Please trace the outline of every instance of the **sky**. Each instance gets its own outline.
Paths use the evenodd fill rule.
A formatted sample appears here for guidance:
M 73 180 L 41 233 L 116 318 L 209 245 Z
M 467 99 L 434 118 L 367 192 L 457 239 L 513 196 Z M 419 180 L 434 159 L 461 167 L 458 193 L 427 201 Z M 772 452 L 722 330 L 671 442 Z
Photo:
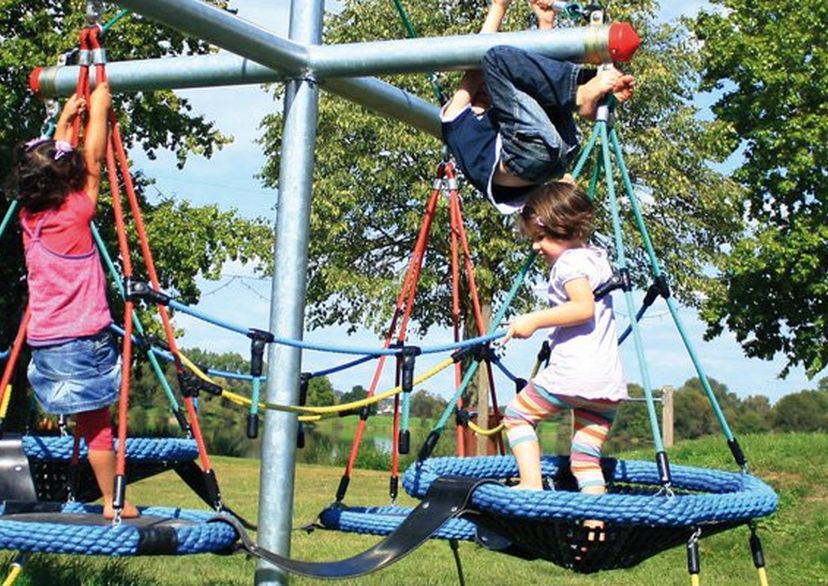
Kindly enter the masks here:
M 244 217 L 264 216 L 274 222 L 277 191 L 264 188 L 256 177 L 265 160 L 256 140 L 261 134 L 259 124 L 264 115 L 281 107 L 259 86 L 241 86 L 229 88 L 209 88 L 178 92 L 190 100 L 194 112 L 216 121 L 220 130 L 236 140 L 209 160 L 192 157 L 181 172 L 176 169 L 173 156 L 162 152 L 154 162 L 135 152 L 134 166 L 156 180 L 157 192 L 203 205 L 216 203 L 223 209 L 235 208 Z M 679 315 L 707 374 L 741 396 L 764 394 L 774 401 L 785 394 L 816 386 L 816 380 L 809 381 L 801 369 L 794 369 L 784 381 L 776 377 L 785 364 L 783 360 L 766 361 L 745 358 L 733 335 L 727 332 L 708 343 L 702 339 L 705 326 L 691 308 L 680 307 Z M 201 281 L 203 295 L 198 310 L 244 326 L 268 329 L 271 281 L 256 277 L 248 267 L 233 264 L 226 266 L 221 281 Z M 653 388 L 669 385 L 678 386 L 696 374 L 663 300 L 657 300 L 642 323 L 645 352 Z M 175 323 L 186 331 L 181 346 L 196 346 L 215 352 L 237 352 L 247 357 L 250 340 L 180 314 Z M 289 16 L 288 0 L 235 0 L 231 4 L 239 9 L 239 16 L 286 36 Z M 349 337 L 343 327 L 331 327 L 305 333 L 306 341 L 373 348 L 382 345 L 378 337 L 363 329 Z M 529 341 L 511 341 L 503 361 L 516 375 L 527 376 L 544 336 L 539 332 Z M 358 384 L 368 388 L 375 366 L 374 361 L 330 377 L 336 389 L 347 390 Z M 303 354 L 302 369 L 313 373 L 348 361 L 349 356 L 309 352 Z M 693 15 L 707 2 L 666 2 L 659 15 L 667 20 L 685 14 Z M 638 383 L 642 380 L 631 339 L 621 349 L 626 380 Z M 453 372 L 449 369 L 421 386 L 446 398 L 453 392 Z M 451 331 L 434 329 L 423 339 L 410 340 L 423 346 L 451 342 Z M 507 402 L 513 393 L 512 385 L 503 375 L 495 376 L 500 401 Z M 620 330 L 627 324 L 625 305 L 619 292 L 615 294 L 615 306 Z M 442 354 L 418 358 L 418 373 L 444 358 Z M 393 387 L 393 371 L 386 367 L 378 392 Z M 709 99 L 700 101 L 700 108 L 709 103 Z

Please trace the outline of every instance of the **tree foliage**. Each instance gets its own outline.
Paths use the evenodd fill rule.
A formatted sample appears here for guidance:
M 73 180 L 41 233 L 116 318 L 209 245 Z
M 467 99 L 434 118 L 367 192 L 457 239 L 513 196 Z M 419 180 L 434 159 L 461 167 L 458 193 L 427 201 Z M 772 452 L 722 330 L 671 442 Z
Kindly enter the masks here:
M 227 260 L 251 261 L 269 256 L 270 231 L 263 220 L 243 220 L 234 211 L 222 212 L 215 206 L 196 207 L 164 197 L 149 199 L 144 191 L 150 179 L 137 176 L 136 183 L 153 252 L 162 286 L 191 303 L 198 300 L 199 292 L 195 279 L 199 275 L 215 279 Z M 21 141 L 37 136 L 46 117 L 43 105 L 28 89 L 28 75 L 35 67 L 55 64 L 58 56 L 77 45 L 78 32 L 85 23 L 83 1 L 6 0 L 0 12 L 0 177 L 8 179 L 13 165 L 15 148 Z M 180 168 L 191 154 L 208 156 L 230 140 L 219 132 L 214 123 L 191 113 L 189 103 L 169 90 L 116 96 L 115 106 L 125 147 L 142 149 L 152 159 L 163 149 L 174 151 Z M 105 41 L 109 58 L 115 60 L 145 59 L 209 52 L 209 45 L 143 19 L 126 18 L 118 22 L 107 34 Z M 4 261 L 0 266 L 0 279 L 5 285 L 0 293 L 0 311 L 4 317 L 0 325 L 0 346 L 6 348 L 15 331 L 25 296 L 25 282 L 19 231 L 13 219 L 0 244 Z M 104 195 L 96 223 L 117 263 L 115 230 L 108 199 Z M 130 234 L 137 276 L 145 279 L 135 234 L 133 230 Z M 3 180 L 0 215 L 5 215 L 11 196 L 7 182 Z M 104 21 L 115 14 L 114 10 L 104 14 Z M 120 314 L 116 305 L 112 315 Z
M 714 11 L 700 13 L 694 29 L 703 42 L 705 88 L 721 92 L 713 110 L 717 119 L 732 126 L 739 135 L 740 163 L 733 176 L 748 192 L 747 216 L 752 224 L 749 236 L 735 244 L 724 265 L 724 286 L 707 303 L 704 314 L 711 335 L 720 333 L 725 325 L 735 333 L 747 355 L 770 359 L 781 352 L 788 362 L 782 373 L 801 363 L 812 376 L 828 365 L 828 116 L 828 32 L 822 24 L 828 16 L 828 6 L 824 1 L 810 4 L 804 17 L 801 2 L 763 0 L 713 0 Z
M 380 118 L 338 98 L 323 93 L 320 102 L 309 259 L 307 316 L 310 327 L 339 323 L 380 327 L 387 323 L 406 260 L 413 247 L 443 146 L 438 140 L 413 131 L 399 122 Z M 619 129 L 634 182 L 655 196 L 646 210 L 653 239 L 682 299 L 692 302 L 709 281 L 702 269 L 717 260 L 720 247 L 740 232 L 740 193 L 734 184 L 708 167 L 728 154 L 732 138 L 725 124 L 699 120 L 690 102 L 696 85 L 697 58 L 681 26 L 656 24 L 652 0 L 632 0 L 613 4 L 613 17 L 632 20 L 646 42 L 631 66 L 639 81 L 639 95 L 620 114 Z M 516 234 L 511 218 L 499 215 L 483 197 L 465 190 L 464 214 L 482 299 L 499 301 L 504 295 L 529 250 L 529 243 Z M 420 328 L 450 324 L 451 291 L 448 218 L 445 203 L 441 202 L 434 225 L 413 315 Z M 340 13 L 328 15 L 325 42 L 332 43 L 398 38 L 406 35 L 391 2 L 384 0 L 348 0 Z M 477 32 L 489 3 L 479 0 L 427 0 L 405 3 L 420 36 L 439 36 Z M 269 160 L 262 174 L 271 186 L 278 185 L 281 115 L 267 117 L 263 142 Z M 426 74 L 389 76 L 388 81 L 428 99 L 432 96 Z M 525 27 L 528 5 L 514 3 L 504 28 L 514 30 Z M 443 88 L 450 92 L 459 80 L 459 72 L 442 76 Z M 645 258 L 637 251 L 631 254 L 640 283 Z M 609 234 L 607 212 L 600 212 L 600 230 Z M 640 237 L 629 238 L 630 251 L 638 250 Z M 532 278 L 540 278 L 545 269 L 538 264 Z M 522 305 L 532 302 L 531 295 L 524 290 Z
M 336 404 L 336 398 L 332 384 L 326 375 L 321 377 L 315 377 L 310 380 L 308 384 L 308 388 L 307 405 L 318 406 L 328 406 Z
M 28 89 L 28 75 L 35 67 L 56 64 L 59 56 L 77 45 L 79 31 L 85 23 L 84 12 L 85 3 L 79 0 L 6 0 L 0 3 L 0 217 L 4 217 L 14 194 L 10 192 L 8 178 L 13 167 L 15 149 L 19 143 L 38 135 L 46 116 L 43 104 Z M 271 231 L 263 220 L 243 220 L 233 211 L 220 211 L 216 205 L 198 207 L 164 197 L 150 199 L 145 192 L 150 179 L 136 176 L 136 186 L 162 287 L 189 303 L 197 302 L 200 293 L 196 281 L 197 276 L 217 278 L 225 261 L 247 262 L 269 257 Z M 116 96 L 114 101 L 125 147 L 142 150 L 153 159 L 161 149 L 175 152 L 180 168 L 192 153 L 208 157 L 230 140 L 219 132 L 214 123 L 192 113 L 189 102 L 168 90 Z M 113 60 L 156 58 L 209 52 L 209 45 L 143 19 L 127 18 L 118 22 L 105 37 L 108 57 Z M 12 219 L 0 242 L 0 283 L 0 349 L 5 350 L 16 333 L 26 296 L 25 272 L 20 235 L 16 220 Z M 119 265 L 113 216 L 104 190 L 96 223 L 115 261 Z M 134 228 L 130 228 L 129 235 L 137 278 L 146 278 Z M 120 300 L 113 289 L 110 299 L 115 320 L 122 314 Z M 19 368 L 14 387 L 25 387 L 24 370 Z M 25 408 L 24 393 L 14 393 L 15 407 Z M 115 14 L 113 10 L 105 13 L 103 21 Z

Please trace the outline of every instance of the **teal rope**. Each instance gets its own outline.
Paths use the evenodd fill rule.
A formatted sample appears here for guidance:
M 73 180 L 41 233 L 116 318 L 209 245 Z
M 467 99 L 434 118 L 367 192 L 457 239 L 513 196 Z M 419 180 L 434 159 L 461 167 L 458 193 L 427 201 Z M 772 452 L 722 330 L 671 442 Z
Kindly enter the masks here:
M 664 450 L 656 412 L 649 372 L 644 351 L 642 337 L 638 321 L 634 318 L 636 311 L 631 291 L 625 290 L 624 295 L 632 329 L 647 408 L 648 416 L 655 447 L 657 453 Z M 606 174 L 607 189 L 612 219 L 617 258 L 616 262 L 619 269 L 627 270 L 622 228 L 611 163 L 606 121 L 597 122 L 600 131 L 602 152 Z
M 19 204 L 17 200 L 12 200 L 6 213 L 0 225 L 0 238 L 1 238 L 7 227 Z
M 125 292 L 121 276 L 116 268 L 101 236 L 94 222 L 91 226 L 92 233 L 98 248 L 110 274 L 111 278 L 122 298 L 125 298 Z M 154 352 L 148 352 L 147 355 L 153 370 L 167 397 L 172 407 L 173 411 L 179 411 L 180 407 L 157 359 Z M 144 329 L 137 315 L 133 314 L 133 324 L 138 335 L 144 337 Z
M 102 27 L 103 32 L 107 31 L 115 25 L 116 23 L 129 14 L 129 10 L 121 10 L 112 18 L 106 23 Z
M 573 169 L 572 174 L 575 179 L 580 175 L 585 165 L 594 149 L 599 132 L 597 127 L 594 127 L 589 139 L 586 145 L 580 154 L 578 162 Z
M 734 436 L 716 397 L 711 387 L 707 376 L 681 320 L 675 301 L 671 296 L 666 299 L 668 308 L 695 369 L 727 440 L 733 442 Z M 655 254 L 653 245 L 644 222 L 637 200 L 634 195 L 632 184 L 623 157 L 616 131 L 613 127 L 609 134 L 633 213 L 651 264 L 652 274 L 657 278 L 663 274 Z

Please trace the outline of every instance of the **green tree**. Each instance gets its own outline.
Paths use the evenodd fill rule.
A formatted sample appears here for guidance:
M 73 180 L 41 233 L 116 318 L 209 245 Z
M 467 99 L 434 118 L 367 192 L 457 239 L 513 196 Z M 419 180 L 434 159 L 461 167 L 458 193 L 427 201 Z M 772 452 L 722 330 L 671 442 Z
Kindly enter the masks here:
M 308 279 L 308 325 L 312 328 L 334 323 L 363 324 L 380 330 L 387 322 L 400 284 L 401 262 L 410 255 L 424 210 L 424 203 L 442 153 L 440 141 L 413 131 L 401 123 L 380 118 L 338 98 L 323 93 L 320 102 L 318 147 L 315 167 Z M 631 18 L 647 42 L 631 66 L 640 83 L 640 92 L 620 114 L 619 126 L 634 183 L 655 196 L 645 210 L 655 242 L 683 300 L 695 304 L 695 293 L 711 284 L 703 269 L 715 261 L 720 247 L 740 232 L 740 192 L 733 183 L 710 169 L 709 163 L 723 160 L 731 141 L 725 124 L 700 120 L 690 101 L 695 91 L 697 60 L 684 28 L 656 23 L 653 0 L 635 0 L 613 4 L 614 18 Z M 484 198 L 466 192 L 464 214 L 476 270 L 476 281 L 484 302 L 500 300 L 529 251 L 529 243 L 516 237 L 511 218 L 498 214 Z M 451 291 L 448 216 L 443 203 L 432 227 L 432 237 L 412 316 L 421 329 L 450 324 Z M 398 38 L 405 34 L 391 3 L 384 0 L 348 0 L 339 13 L 328 16 L 326 43 Z M 422 1 L 406 3 L 420 35 L 439 36 L 478 31 L 487 5 L 479 0 Z M 270 186 L 277 186 L 282 127 L 280 114 L 266 117 L 263 143 L 269 159 L 262 175 Z M 431 93 L 426 74 L 389 76 L 388 81 L 429 99 Z M 505 28 L 523 28 L 529 7 L 515 2 Z M 638 250 L 640 239 L 631 236 L 628 241 L 640 283 L 645 258 Z M 444 88 L 451 90 L 459 79 L 458 72 L 443 77 Z M 600 212 L 600 230 L 609 232 L 606 211 Z M 538 263 L 532 278 L 542 278 L 545 269 Z M 524 292 L 523 307 L 532 301 L 528 292 Z
M 802 4 L 787 0 L 713 0 L 714 11 L 700 13 L 693 28 L 703 42 L 704 88 L 722 92 L 713 108 L 716 118 L 738 132 L 740 163 L 733 176 L 749 194 L 746 214 L 752 227 L 748 235 L 734 246 L 723 265 L 725 287 L 718 288 L 707 302 L 703 315 L 709 326 L 708 335 L 719 334 L 726 325 L 737 337 L 747 355 L 771 360 L 779 352 L 788 360 L 782 374 L 801 363 L 812 376 L 828 365 L 828 119 L 825 115 L 828 94 L 828 30 L 822 25 L 828 17 L 828 5 L 823 2 L 808 4 L 807 18 L 802 18 Z
M 781 431 L 798 432 L 823 432 L 828 431 L 828 391 L 820 390 L 805 390 L 798 393 L 784 396 L 775 405 L 773 411 L 773 420 L 774 428 Z
M 336 401 L 336 397 L 334 391 L 333 386 L 327 376 L 313 378 L 309 381 L 308 388 L 307 405 L 316 406 L 327 406 L 334 405 Z
M 345 404 L 361 400 L 366 398 L 369 392 L 361 385 L 354 385 L 351 390 L 342 395 L 339 402 Z M 369 413 L 374 416 L 377 412 L 377 404 L 375 403 L 369 406 Z
M 7 182 L 14 160 L 15 149 L 20 142 L 38 135 L 45 116 L 43 105 L 29 90 L 27 81 L 30 71 L 36 67 L 56 63 L 59 55 L 76 45 L 79 31 L 84 25 L 84 1 L 9 0 L 2 3 L 0 14 L 0 179 L 0 218 L 5 215 L 12 196 Z M 263 220 L 250 221 L 240 218 L 235 211 L 222 212 L 215 206 L 197 207 L 167 198 L 148 198 L 144 190 L 150 181 L 147 177 L 136 177 L 136 184 L 150 242 L 162 287 L 189 303 L 197 303 L 200 293 L 195 281 L 198 275 L 216 279 L 226 261 L 248 262 L 269 257 L 271 230 Z M 116 96 L 115 106 L 126 148 L 141 148 L 152 159 L 161 148 L 175 152 L 180 168 L 191 154 L 210 156 L 230 140 L 217 130 L 214 123 L 191 114 L 189 103 L 169 90 Z M 161 57 L 209 52 L 209 44 L 159 26 L 149 20 L 127 18 L 116 24 L 106 36 L 107 53 L 111 59 L 123 60 Z M 4 285 L 0 292 L 0 348 L 6 349 L 15 335 L 26 296 L 25 272 L 18 228 L 13 220 L 0 242 L 0 280 Z M 115 228 L 107 196 L 103 196 L 96 223 L 117 263 Z M 146 279 L 134 229 L 129 232 L 137 278 Z M 122 314 L 120 302 L 113 290 L 110 298 L 114 317 Z M 25 387 L 25 377 L 19 368 L 15 388 Z M 14 401 L 24 400 L 23 393 L 15 393 Z M 104 20 L 116 14 L 113 9 L 104 15 Z
M 425 418 L 433 418 L 439 416 L 443 411 L 447 404 L 446 400 L 438 396 L 434 395 L 423 389 L 414 392 L 411 398 L 410 414 L 414 417 Z

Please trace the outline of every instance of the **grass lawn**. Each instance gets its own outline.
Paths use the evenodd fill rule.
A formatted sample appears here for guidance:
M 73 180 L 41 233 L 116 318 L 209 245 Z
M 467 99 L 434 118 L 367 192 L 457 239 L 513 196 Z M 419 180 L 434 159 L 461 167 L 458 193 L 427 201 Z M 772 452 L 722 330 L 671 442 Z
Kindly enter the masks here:
M 771 585 L 828 585 L 828 434 L 770 434 L 740 438 L 754 472 L 773 485 L 780 495 L 780 512 L 760 524 Z M 33 555 L 17 584 L 72 585 L 139 585 L 252 584 L 255 563 L 239 555 L 231 557 L 206 555 L 181 558 L 142 558 L 110 559 Z M 649 560 L 632 569 L 580 576 L 544 562 L 526 562 L 484 550 L 475 545 L 463 542 L 460 549 L 467 584 L 636 585 L 686 585 L 688 581 L 684 548 L 674 549 Z M 748 530 L 742 528 L 701 540 L 702 585 L 758 584 L 747 545 Z M 454 585 L 458 582 L 448 543 L 434 541 L 427 544 L 388 570 L 346 584 Z M 317 512 L 331 501 L 342 472 L 339 468 L 304 465 L 297 468 L 294 526 L 298 527 L 314 519 Z M 251 460 L 216 458 L 214 462 L 227 504 L 255 520 L 258 488 L 258 462 Z M 293 533 L 292 556 L 313 561 L 340 559 L 358 553 L 376 542 L 376 538 L 321 531 L 308 534 L 298 529 Z M 202 508 L 184 485 L 168 473 L 130 486 L 129 497 L 140 503 Z M 682 443 L 669 452 L 674 463 L 733 469 L 731 457 L 722 437 Z M 351 505 L 387 503 L 387 477 L 383 472 L 357 471 L 346 500 Z M 0 568 L 5 574 L 14 554 L 0 553 Z M 294 578 L 293 584 L 321 584 L 313 580 Z M 639 452 L 623 456 L 650 459 L 652 454 Z

